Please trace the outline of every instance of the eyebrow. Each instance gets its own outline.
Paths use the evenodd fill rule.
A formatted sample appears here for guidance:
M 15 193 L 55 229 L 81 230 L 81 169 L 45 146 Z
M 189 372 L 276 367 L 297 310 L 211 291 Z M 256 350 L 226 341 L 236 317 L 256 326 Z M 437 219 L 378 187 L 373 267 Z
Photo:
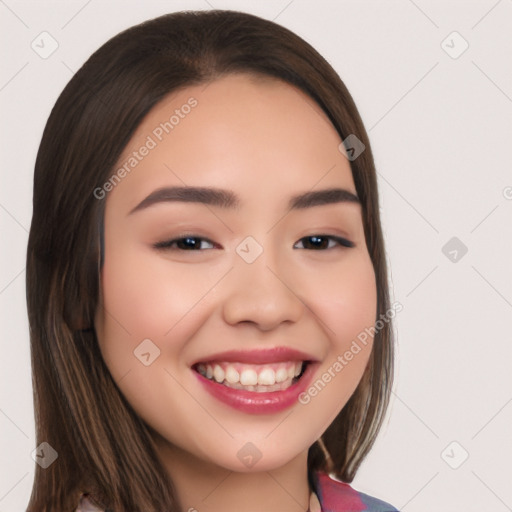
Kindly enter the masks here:
M 184 202 L 201 203 L 227 209 L 238 209 L 240 205 L 240 199 L 231 191 L 223 189 L 203 187 L 163 187 L 152 192 L 128 213 L 129 216 L 134 213 L 145 209 L 155 204 L 170 202 Z M 360 204 L 360 201 L 356 194 L 343 188 L 332 188 L 315 191 L 310 191 L 297 195 L 291 197 L 288 204 L 289 210 L 299 210 L 321 205 L 340 203 L 355 203 Z

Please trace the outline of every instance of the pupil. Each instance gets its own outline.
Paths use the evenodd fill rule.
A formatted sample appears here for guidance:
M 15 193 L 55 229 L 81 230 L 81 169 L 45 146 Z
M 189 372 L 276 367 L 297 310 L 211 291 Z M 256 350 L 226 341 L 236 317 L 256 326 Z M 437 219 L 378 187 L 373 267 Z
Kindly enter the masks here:
M 181 240 L 182 244 L 188 249 L 196 247 L 197 243 L 196 244 L 196 239 L 191 237 L 187 237 Z
M 312 236 L 308 238 L 313 242 L 314 247 L 318 248 L 321 247 L 325 246 L 325 243 L 321 243 L 326 241 L 325 240 L 323 237 L 322 237 Z

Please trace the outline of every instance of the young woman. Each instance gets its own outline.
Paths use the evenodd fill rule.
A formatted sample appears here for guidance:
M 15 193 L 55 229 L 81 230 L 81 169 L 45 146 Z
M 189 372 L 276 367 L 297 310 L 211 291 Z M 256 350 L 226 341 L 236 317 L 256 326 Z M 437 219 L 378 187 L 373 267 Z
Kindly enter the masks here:
M 293 511 L 395 511 L 392 505 L 358 492 L 349 485 L 377 435 L 387 407 L 392 382 L 393 342 L 385 254 L 379 215 L 376 174 L 367 134 L 349 92 L 329 64 L 306 42 L 283 27 L 251 15 L 232 11 L 178 12 L 151 20 L 120 33 L 95 52 L 67 85 L 53 109 L 44 132 L 35 167 L 33 209 L 27 260 L 27 291 L 38 446 L 47 442 L 56 459 L 37 466 L 29 511 Z

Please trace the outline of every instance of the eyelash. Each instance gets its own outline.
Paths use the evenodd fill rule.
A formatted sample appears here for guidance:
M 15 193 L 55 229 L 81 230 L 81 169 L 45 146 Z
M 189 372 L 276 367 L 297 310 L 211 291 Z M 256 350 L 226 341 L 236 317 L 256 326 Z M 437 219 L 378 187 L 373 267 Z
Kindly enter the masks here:
M 210 241 L 209 239 L 192 234 L 185 234 L 180 237 L 169 240 L 166 240 L 153 244 L 153 248 L 160 250 L 179 250 L 179 248 L 172 247 L 177 243 L 184 240 L 191 239 L 199 240 L 208 242 L 213 245 L 216 243 Z M 321 238 L 333 240 L 337 243 L 339 247 L 351 248 L 356 247 L 354 243 L 344 238 L 338 236 L 323 234 L 319 234 L 317 235 L 310 235 L 302 238 L 298 241 L 315 238 Z M 194 248 L 190 249 L 183 249 L 183 251 L 198 251 Z M 309 249 L 312 250 L 318 250 L 322 251 L 326 249 Z M 332 249 L 335 247 L 328 247 L 327 249 Z

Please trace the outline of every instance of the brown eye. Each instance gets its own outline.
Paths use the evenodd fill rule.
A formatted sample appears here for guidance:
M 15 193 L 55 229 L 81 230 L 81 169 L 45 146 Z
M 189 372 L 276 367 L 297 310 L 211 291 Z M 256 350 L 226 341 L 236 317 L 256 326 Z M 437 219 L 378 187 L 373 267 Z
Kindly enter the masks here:
M 185 236 L 169 240 L 158 242 L 153 245 L 154 248 L 159 249 L 177 250 L 192 251 L 199 251 L 205 249 L 203 243 L 209 244 L 213 246 L 213 242 L 210 241 L 204 238 L 192 235 L 187 235 Z M 206 247 L 206 249 L 211 248 L 215 248 L 213 247 Z
M 322 250 L 331 249 L 340 246 L 346 247 L 350 248 L 355 246 L 355 244 L 348 240 L 341 237 L 328 235 L 312 235 L 307 237 L 303 237 L 299 242 L 303 242 L 303 247 L 301 248 L 312 250 Z

